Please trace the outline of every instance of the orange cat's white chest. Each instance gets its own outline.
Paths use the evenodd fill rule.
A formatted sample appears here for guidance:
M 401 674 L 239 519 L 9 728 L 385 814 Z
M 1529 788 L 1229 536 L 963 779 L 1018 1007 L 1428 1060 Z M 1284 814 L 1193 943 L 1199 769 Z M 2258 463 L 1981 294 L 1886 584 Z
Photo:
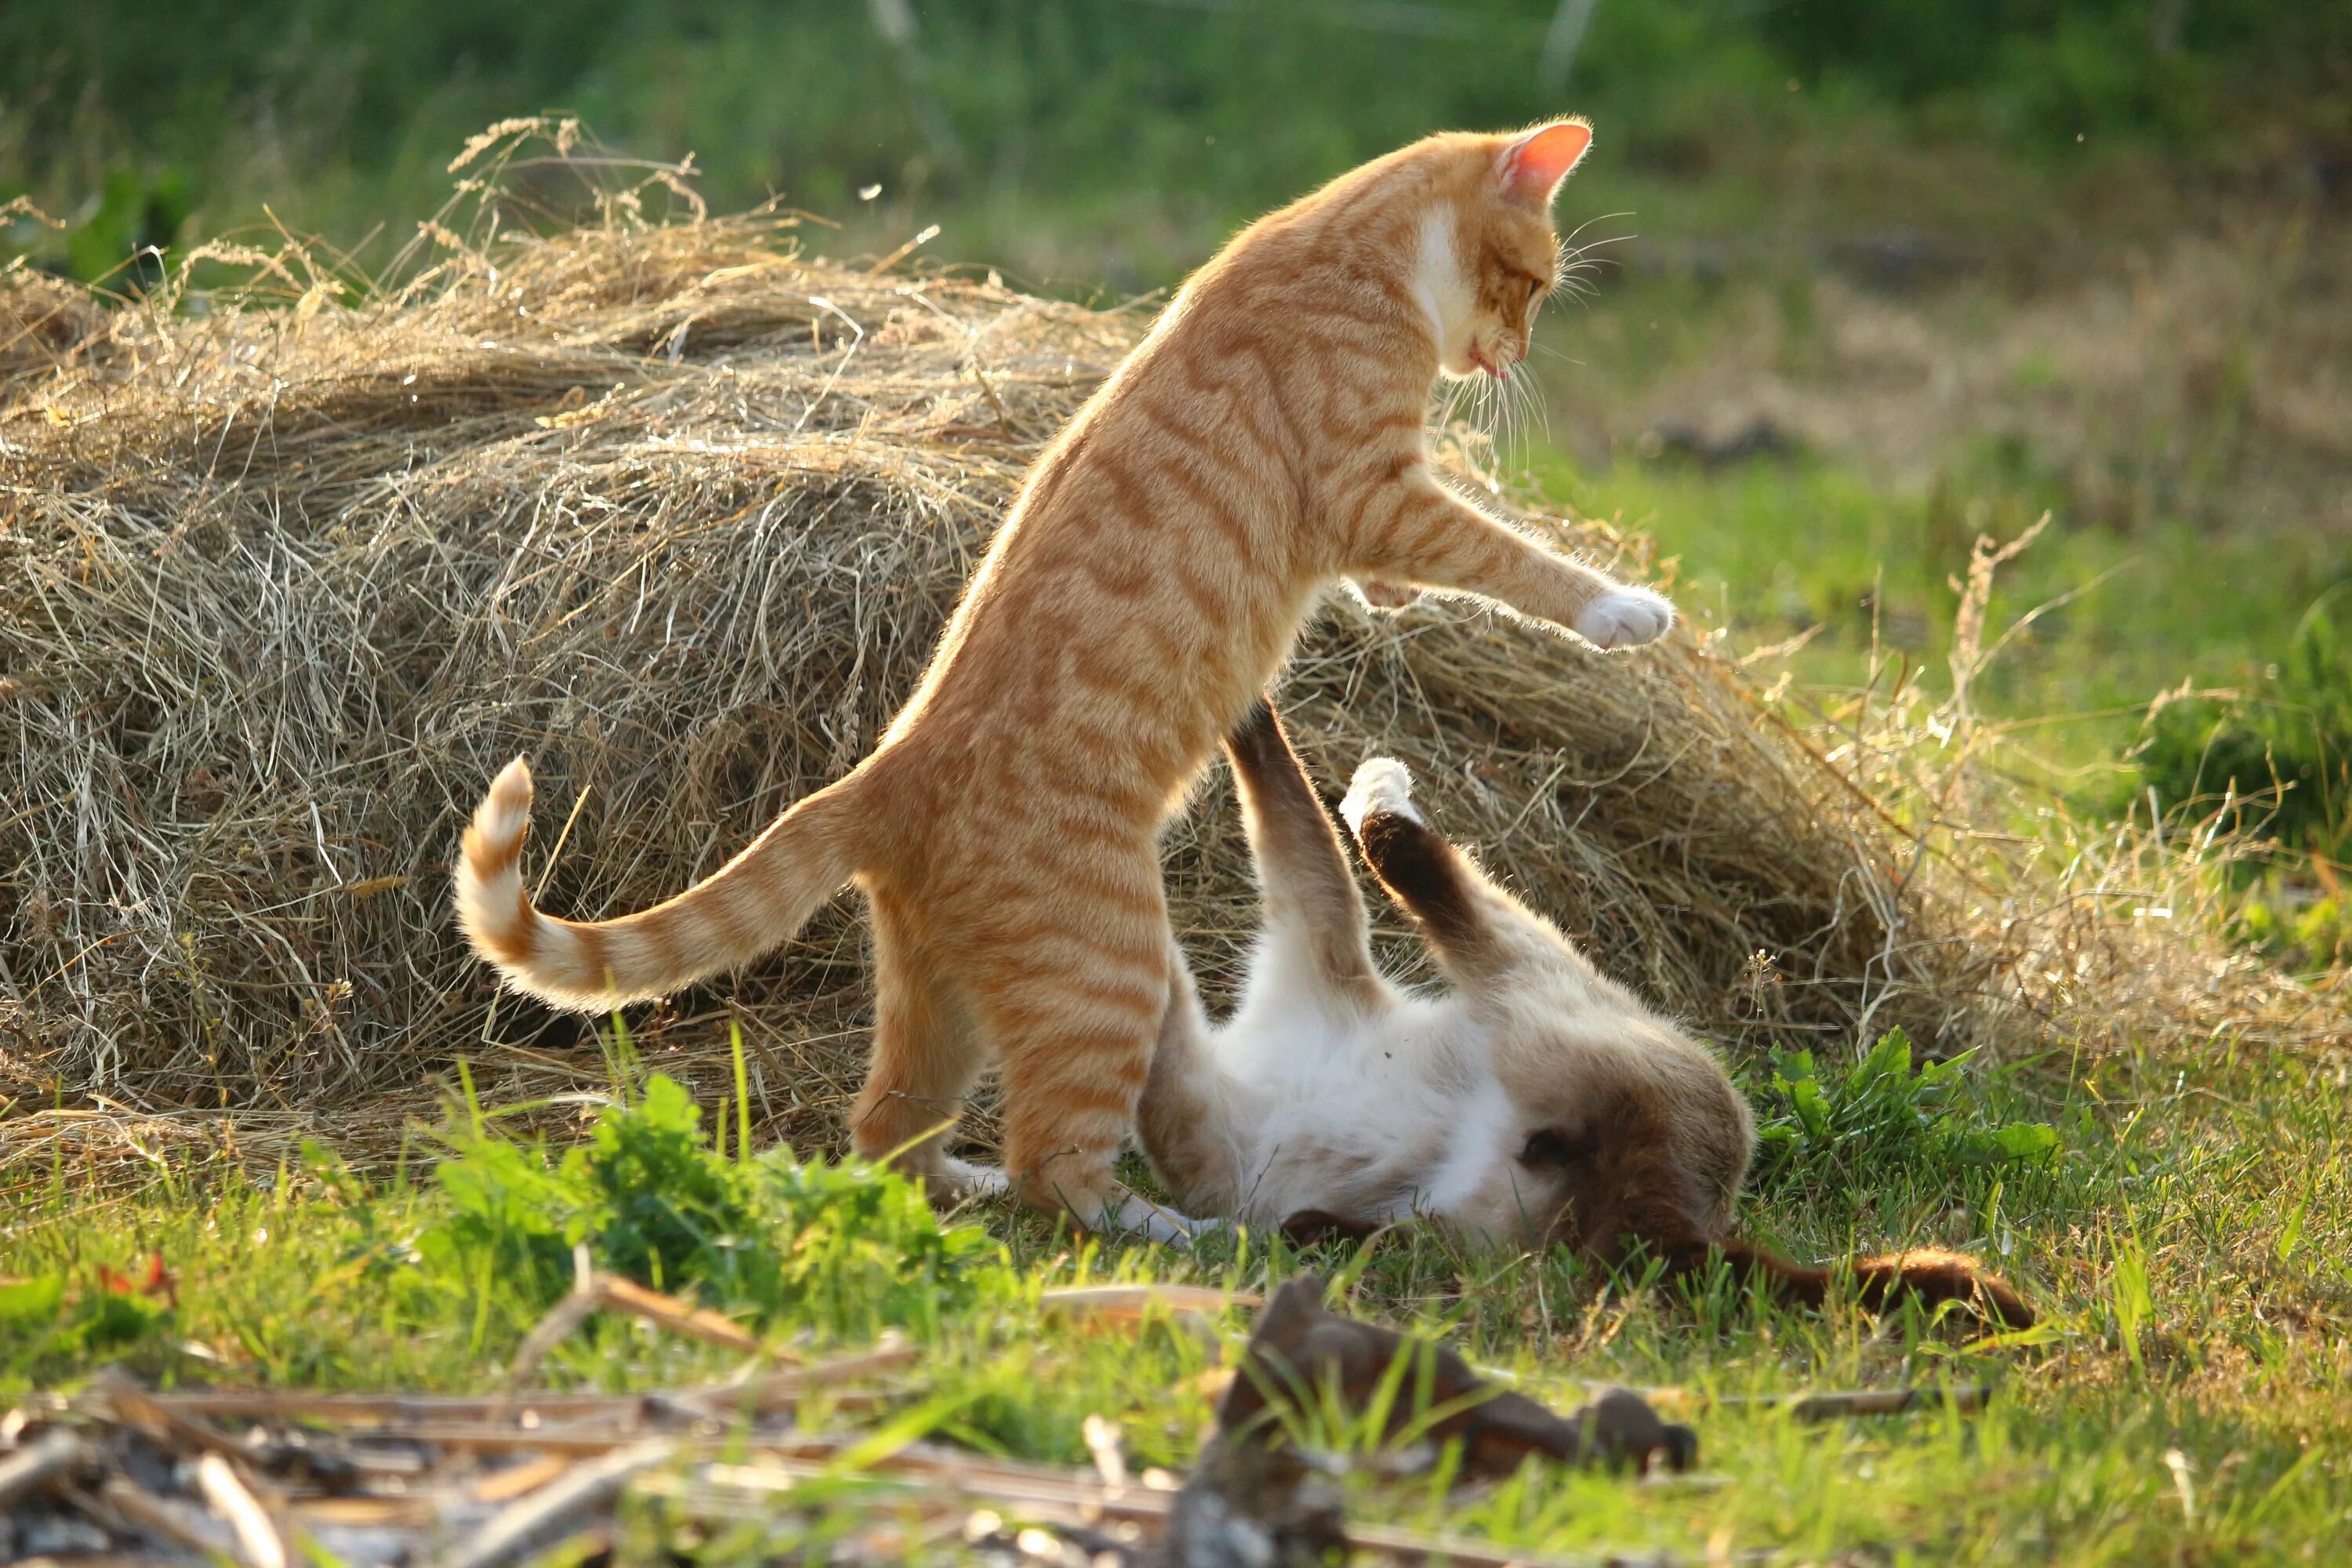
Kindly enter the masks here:
M 1454 218 L 1450 212 L 1439 207 L 1425 214 L 1420 224 L 1411 289 L 1435 338 L 1441 363 L 1451 366 L 1459 361 L 1470 330 L 1475 300 L 1473 289 L 1460 261 Z

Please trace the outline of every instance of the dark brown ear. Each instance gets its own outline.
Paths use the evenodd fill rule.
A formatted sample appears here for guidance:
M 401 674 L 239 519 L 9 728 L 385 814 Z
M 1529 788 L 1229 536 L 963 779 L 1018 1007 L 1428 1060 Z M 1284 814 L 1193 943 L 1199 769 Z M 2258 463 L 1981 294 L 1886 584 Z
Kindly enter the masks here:
M 1884 1310 L 1895 1298 L 1907 1293 L 1931 1308 L 1949 1300 L 1989 1326 L 2031 1328 L 2037 1317 L 2013 1288 L 1965 1256 L 1935 1248 L 1859 1259 L 1852 1267 L 1859 1304 L 1872 1311 Z M 1684 1275 L 1703 1270 L 1714 1256 L 1721 1256 L 1744 1285 L 1782 1300 L 1816 1307 L 1825 1304 L 1833 1270 L 1798 1266 L 1748 1241 L 1735 1238 L 1717 1245 L 1685 1244 L 1664 1249 L 1670 1275 Z

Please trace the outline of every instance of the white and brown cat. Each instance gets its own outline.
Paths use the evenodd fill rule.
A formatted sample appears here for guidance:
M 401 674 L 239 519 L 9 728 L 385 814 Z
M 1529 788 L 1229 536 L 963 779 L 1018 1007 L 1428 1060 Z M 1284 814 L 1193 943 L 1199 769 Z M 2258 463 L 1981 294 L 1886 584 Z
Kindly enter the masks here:
M 1260 704 L 1225 742 L 1262 889 L 1264 921 L 1237 1010 L 1221 1027 L 1206 1020 L 1180 952 L 1170 962 L 1178 979 L 1139 1116 L 1147 1157 L 1185 1210 L 1304 1233 L 1362 1234 L 1396 1221 L 1427 1217 L 1472 1239 L 1513 1246 L 1564 1245 L 1613 1261 L 1637 1242 L 1675 1271 L 1704 1268 L 1714 1254 L 1770 1292 L 1818 1305 L 1830 1291 L 1832 1270 L 1798 1267 L 1733 1235 L 1730 1216 L 1755 1142 L 1748 1106 L 1712 1054 L 1594 966 L 1549 923 L 1501 889 L 1422 817 L 1402 763 L 1377 756 L 1360 765 L 1340 809 L 1379 884 L 1415 925 L 1452 987 L 1430 995 L 1401 990 L 1376 970 L 1364 907 L 1338 836 L 1269 706 Z M 1956 1300 L 1990 1321 L 2022 1327 L 2034 1315 L 2012 1289 L 1958 1253 L 1923 1249 L 1851 1263 L 1856 1298 L 1872 1308 L 1904 1290 L 1930 1302 Z
M 457 914 L 474 948 L 516 988 L 567 1010 L 597 1011 L 662 994 L 774 950 L 845 882 L 870 902 L 878 1002 L 871 1071 L 851 1115 L 857 1151 L 898 1159 L 940 1189 L 991 1180 L 945 1155 L 941 1138 L 979 1072 L 1002 1065 L 1006 1176 L 1031 1203 L 1170 1235 L 1182 1229 L 1120 1189 L 1112 1166 L 1132 1127 L 1171 984 L 1158 837 L 1228 730 L 1283 663 L 1311 605 L 1339 578 L 1479 595 L 1608 647 L 1650 642 L 1672 624 L 1666 601 L 1556 554 L 1455 494 L 1430 463 L 1424 406 L 1438 376 L 1500 375 L 1526 356 L 1537 311 L 1558 280 L 1552 198 L 1591 140 L 1584 122 L 1560 120 L 1521 133 L 1434 135 L 1367 164 L 1246 228 L 1188 281 L 1144 339 L 1041 456 L 952 616 L 921 683 L 870 755 L 845 777 L 794 804 L 718 873 L 664 904 L 601 922 L 561 921 L 532 907 L 520 865 L 533 785 L 520 759 L 498 775 L 465 837 L 456 881 Z

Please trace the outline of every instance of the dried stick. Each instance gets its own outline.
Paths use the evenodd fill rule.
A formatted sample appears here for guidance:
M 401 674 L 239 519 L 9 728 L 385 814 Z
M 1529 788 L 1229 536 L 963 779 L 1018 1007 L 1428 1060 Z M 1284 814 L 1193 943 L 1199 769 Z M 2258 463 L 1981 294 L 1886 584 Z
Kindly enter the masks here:
M 1264 1301 L 1257 1294 L 1178 1284 L 1129 1284 L 1054 1288 L 1041 1292 L 1040 1305 L 1043 1310 L 1078 1318 L 1103 1317 L 1124 1321 L 1138 1320 L 1156 1305 L 1174 1313 L 1218 1313 L 1231 1308 L 1256 1308 Z
M 212 1556 L 233 1556 L 234 1536 L 210 1517 L 151 1491 L 119 1473 L 105 1480 L 95 1500 L 140 1529 L 185 1548 Z
M 604 1510 L 635 1477 L 671 1459 L 677 1445 L 665 1438 L 626 1447 L 573 1468 L 560 1479 L 517 1501 L 495 1515 L 469 1543 L 443 1559 L 447 1568 L 496 1568 L 543 1552 L 590 1527 L 589 1515 Z
M 0 1511 L 4 1511 L 20 1497 L 46 1490 L 54 1482 L 95 1467 L 99 1459 L 95 1449 L 76 1432 L 56 1427 L 0 1462 Z
M 273 1519 L 225 1457 L 209 1451 L 198 1460 L 197 1478 L 201 1490 L 213 1510 L 226 1519 L 236 1536 L 239 1558 L 250 1568 L 289 1568 L 289 1547 Z

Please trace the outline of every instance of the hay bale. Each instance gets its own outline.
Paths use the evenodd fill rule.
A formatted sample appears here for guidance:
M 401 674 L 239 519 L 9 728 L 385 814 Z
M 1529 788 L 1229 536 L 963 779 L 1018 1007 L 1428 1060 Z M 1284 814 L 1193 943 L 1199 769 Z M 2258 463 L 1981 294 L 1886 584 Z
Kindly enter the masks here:
M 0 271 L 0 396 L 20 395 L 24 389 L 17 384 L 44 377 L 71 363 L 83 343 L 103 337 L 107 313 L 84 289 L 29 268 L 20 258 Z
M 780 808 L 852 765 L 901 700 L 1031 457 L 1148 322 L 1142 310 L 1091 311 L 963 278 L 862 271 L 800 254 L 788 216 L 649 225 L 620 214 L 601 227 L 464 249 L 402 294 L 344 306 L 313 288 L 295 305 L 65 311 L 51 283 L 9 276 L 0 320 L 71 315 L 75 350 L 9 378 L 0 402 L 0 1074 L 21 1104 L 104 1095 L 150 1112 L 226 1105 L 312 1110 L 426 1080 L 461 1054 L 567 1072 L 599 1059 L 578 1028 L 494 994 L 451 923 L 447 859 L 484 781 L 519 752 L 538 772 L 548 907 L 589 917 L 642 907 L 715 868 Z M 2070 1007 L 2136 968 L 2196 963 L 2210 1005 L 2135 988 L 2160 1026 L 2199 1006 L 2302 1026 L 2322 1005 L 2189 935 L 2146 936 L 2005 852 L 1914 837 L 1927 816 L 1874 742 L 1834 760 L 1761 704 L 1735 668 L 1685 632 L 1642 657 L 1602 658 L 1497 617 L 1457 606 L 1380 621 L 1339 604 L 1310 629 L 1286 689 L 1306 752 L 1333 787 L 1372 749 L 1406 757 L 1442 820 L 1646 994 L 1738 1050 L 1767 1038 L 1834 1043 L 1896 1024 L 1942 1049 L 2083 1026 Z M 846 899 L 782 954 L 655 1016 L 650 1046 L 689 1066 L 724 1059 L 723 1018 L 745 1024 L 771 1126 L 815 1139 L 859 1073 L 869 997 L 856 911 Z M 1170 838 L 1175 914 L 1214 974 L 1255 921 L 1244 854 L 1220 781 Z M 1625 546 L 1603 529 L 1537 520 L 1568 542 L 1612 558 Z

